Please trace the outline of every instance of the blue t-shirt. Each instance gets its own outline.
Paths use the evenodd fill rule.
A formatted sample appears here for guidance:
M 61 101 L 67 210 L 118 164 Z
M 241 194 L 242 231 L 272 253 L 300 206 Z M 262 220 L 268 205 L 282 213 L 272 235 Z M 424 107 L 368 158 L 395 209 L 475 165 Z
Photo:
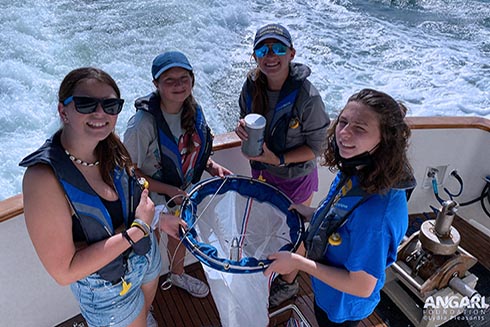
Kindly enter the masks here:
M 396 260 L 397 248 L 404 236 L 408 226 L 408 210 L 405 190 L 392 189 L 385 194 L 374 194 L 352 212 L 345 224 L 338 229 L 342 241 L 340 245 L 336 246 L 329 245 L 325 255 L 328 265 L 344 268 L 350 271 L 363 271 L 378 279 L 375 289 L 367 299 L 341 292 L 313 277 L 311 279 L 317 305 L 326 312 L 330 320 L 338 323 L 348 320 L 362 320 L 371 314 L 380 300 L 380 291 L 385 283 L 385 269 Z M 332 196 L 340 179 L 340 172 L 333 182 L 325 202 Z M 358 184 L 358 180 L 354 177 L 352 181 L 354 185 Z

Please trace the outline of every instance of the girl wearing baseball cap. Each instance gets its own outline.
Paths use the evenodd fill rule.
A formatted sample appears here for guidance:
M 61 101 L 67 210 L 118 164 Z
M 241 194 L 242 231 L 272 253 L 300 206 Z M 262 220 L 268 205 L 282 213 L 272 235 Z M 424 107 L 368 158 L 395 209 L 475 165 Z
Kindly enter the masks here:
M 246 140 L 248 135 L 244 127 L 245 123 L 243 117 L 250 113 L 259 113 L 267 119 L 262 155 L 251 157 L 245 155 L 250 161 L 252 176 L 263 180 L 275 186 L 289 196 L 294 203 L 308 205 L 312 202 L 313 193 L 318 190 L 318 175 L 316 159 L 321 153 L 329 121 L 323 102 L 319 93 L 308 79 L 311 71 L 306 65 L 292 62 L 296 54 L 290 33 L 285 27 L 279 24 L 268 24 L 258 29 L 254 39 L 252 56 L 258 65 L 248 73 L 239 98 L 240 118 L 236 131 L 241 140 Z M 271 288 L 270 307 L 275 306 L 295 295 L 300 288 L 294 274 L 278 278 Z

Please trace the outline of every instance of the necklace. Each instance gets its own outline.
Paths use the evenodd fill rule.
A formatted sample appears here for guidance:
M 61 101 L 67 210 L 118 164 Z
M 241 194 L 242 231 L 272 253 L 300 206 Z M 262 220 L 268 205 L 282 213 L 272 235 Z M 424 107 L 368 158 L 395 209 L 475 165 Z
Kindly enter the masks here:
M 98 166 L 100 162 L 98 160 L 92 163 L 89 163 L 77 158 L 71 154 L 70 154 L 68 150 L 65 149 L 65 153 L 68 155 L 70 160 L 76 163 L 84 166 L 91 167 Z

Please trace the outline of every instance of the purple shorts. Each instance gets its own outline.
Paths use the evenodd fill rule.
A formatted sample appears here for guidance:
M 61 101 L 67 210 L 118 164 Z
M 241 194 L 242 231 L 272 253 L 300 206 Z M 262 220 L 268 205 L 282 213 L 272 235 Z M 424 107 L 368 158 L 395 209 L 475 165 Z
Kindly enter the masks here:
M 318 191 L 318 169 L 316 166 L 309 174 L 297 178 L 287 179 L 282 178 L 275 176 L 271 174 L 265 170 L 258 170 L 252 169 L 252 177 L 257 179 L 261 173 L 266 182 L 276 187 L 284 193 L 291 199 L 293 203 L 300 204 L 307 200 L 314 192 Z

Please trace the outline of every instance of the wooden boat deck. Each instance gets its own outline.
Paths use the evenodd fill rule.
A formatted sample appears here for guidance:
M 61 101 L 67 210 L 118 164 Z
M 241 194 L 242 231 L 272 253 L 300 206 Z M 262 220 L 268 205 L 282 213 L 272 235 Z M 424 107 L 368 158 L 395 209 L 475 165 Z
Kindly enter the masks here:
M 216 327 L 220 326 L 219 316 L 215 304 L 211 295 L 203 299 L 194 298 L 180 288 L 172 287 L 168 290 L 164 291 L 159 288 L 153 303 L 154 315 L 160 327 Z M 300 273 L 300 290 L 298 295 L 294 300 L 290 300 L 286 302 L 279 307 L 271 309 L 270 313 L 293 304 L 297 307 L 308 321 L 311 327 L 317 327 L 314 315 L 313 306 L 313 294 L 309 277 L 304 273 Z M 269 326 L 274 327 L 284 326 L 291 317 L 299 319 L 294 310 L 286 310 L 286 311 L 271 318 Z M 359 327 L 388 327 L 375 312 L 369 317 L 365 319 Z M 204 272 L 200 263 L 195 263 L 186 267 L 186 272 L 202 280 L 205 280 Z M 57 326 L 58 327 L 78 327 L 87 326 L 82 316 L 79 315 Z M 160 284 L 166 280 L 167 274 L 160 277 Z
M 158 290 L 153 304 L 155 317 L 161 327 L 215 327 L 220 326 L 219 316 L 211 294 L 203 299 L 198 299 L 191 296 L 186 292 L 176 287 L 173 287 L 166 291 Z M 452 224 L 461 234 L 461 246 L 476 257 L 482 266 L 490 271 L 490 238 L 457 216 Z M 300 291 L 297 297 L 293 300 L 288 301 L 279 307 L 283 308 L 294 304 L 302 313 L 312 327 L 317 327 L 313 309 L 313 295 L 309 278 L 305 273 L 300 273 Z M 376 309 L 372 315 L 362 321 L 360 327 L 382 327 L 395 326 L 394 317 L 404 320 L 404 326 L 412 326 L 398 309 L 389 307 L 382 310 Z M 270 323 L 271 327 L 285 326 L 288 320 L 293 317 L 299 319 L 294 310 L 286 310 L 285 312 L 271 318 Z M 82 327 L 87 326 L 82 317 L 79 315 L 57 326 L 58 327 Z M 201 279 L 205 280 L 203 269 L 198 262 L 185 268 L 188 273 Z M 424 215 L 412 215 L 410 218 L 411 224 L 417 224 Z M 168 276 L 164 275 L 160 277 L 160 283 L 164 282 Z M 382 301 L 391 301 L 382 294 Z M 275 312 L 278 308 L 273 308 L 269 313 Z

